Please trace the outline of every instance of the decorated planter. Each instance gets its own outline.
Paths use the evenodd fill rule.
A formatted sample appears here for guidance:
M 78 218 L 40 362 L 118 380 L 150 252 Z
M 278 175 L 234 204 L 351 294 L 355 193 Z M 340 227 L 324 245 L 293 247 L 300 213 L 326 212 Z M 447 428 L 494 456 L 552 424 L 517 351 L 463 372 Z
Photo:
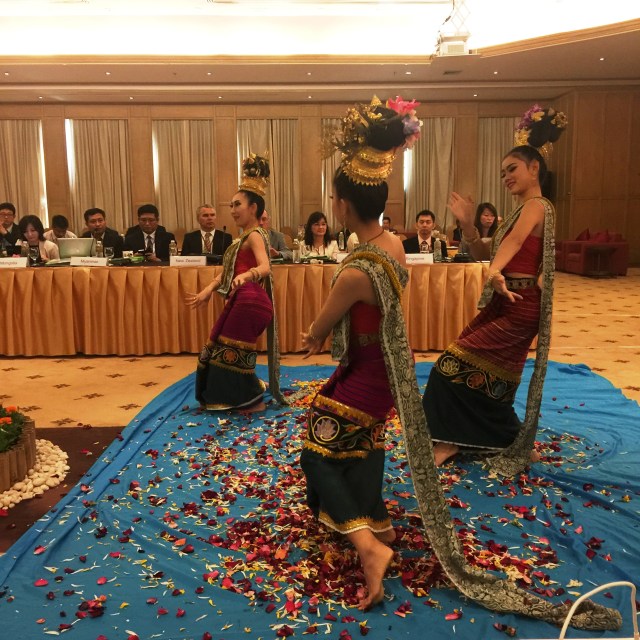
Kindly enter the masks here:
M 26 418 L 23 425 L 21 434 L 19 438 L 12 447 L 5 451 L 0 453 L 0 494 L 12 487 L 15 483 L 25 479 L 29 471 L 35 466 L 36 458 L 36 449 L 35 424 L 33 420 Z

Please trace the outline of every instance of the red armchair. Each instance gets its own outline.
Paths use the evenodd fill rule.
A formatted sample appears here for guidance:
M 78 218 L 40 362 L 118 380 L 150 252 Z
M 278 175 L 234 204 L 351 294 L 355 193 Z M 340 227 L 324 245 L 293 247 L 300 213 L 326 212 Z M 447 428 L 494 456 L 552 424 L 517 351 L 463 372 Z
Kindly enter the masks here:
M 604 231 L 596 233 L 588 239 L 569 241 L 570 240 L 560 241 L 561 247 L 556 242 L 556 268 L 570 273 L 594 277 L 608 277 L 627 274 L 629 255 L 629 243 L 622 238 L 621 234 Z

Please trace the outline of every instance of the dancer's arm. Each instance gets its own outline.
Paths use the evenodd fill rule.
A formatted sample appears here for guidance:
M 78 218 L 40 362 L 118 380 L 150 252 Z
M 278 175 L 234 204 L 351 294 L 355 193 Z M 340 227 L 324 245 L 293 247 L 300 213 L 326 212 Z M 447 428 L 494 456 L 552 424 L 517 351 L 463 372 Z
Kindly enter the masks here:
M 474 222 L 475 216 L 475 204 L 469 196 L 465 198 L 461 196 L 456 192 L 452 192 L 448 202 L 448 207 L 452 212 L 455 218 L 459 221 L 462 237 L 469 249 L 470 253 L 475 260 L 481 261 L 490 259 L 490 248 L 489 243 L 482 242 L 478 230 L 475 226 Z

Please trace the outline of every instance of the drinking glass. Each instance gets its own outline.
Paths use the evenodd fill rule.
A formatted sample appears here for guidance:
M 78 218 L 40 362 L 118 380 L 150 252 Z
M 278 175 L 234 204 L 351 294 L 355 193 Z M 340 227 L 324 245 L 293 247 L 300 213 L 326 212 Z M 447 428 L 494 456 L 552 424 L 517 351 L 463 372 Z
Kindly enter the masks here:
M 104 247 L 104 255 L 107 259 L 107 264 L 111 264 L 110 263 L 114 256 L 114 248 L 112 247 Z
M 29 249 L 29 261 L 32 267 L 38 263 L 40 257 L 40 253 L 39 246 L 30 246 Z

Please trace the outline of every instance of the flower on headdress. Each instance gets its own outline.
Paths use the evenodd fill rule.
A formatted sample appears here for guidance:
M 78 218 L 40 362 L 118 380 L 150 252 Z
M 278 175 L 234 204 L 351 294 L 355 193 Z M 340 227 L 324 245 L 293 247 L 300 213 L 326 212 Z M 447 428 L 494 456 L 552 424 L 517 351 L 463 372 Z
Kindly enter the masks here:
M 422 121 L 418 119 L 416 112 L 416 108 L 421 104 L 415 100 L 408 101 L 404 100 L 398 95 L 395 99 L 389 98 L 386 103 L 386 107 L 395 111 L 401 117 L 403 124 L 403 130 L 405 137 L 405 142 L 404 147 L 410 149 L 420 136 L 420 129 L 422 125 Z
M 567 116 L 562 112 L 557 112 L 551 121 L 557 128 L 562 129 L 566 127 L 568 122 Z

